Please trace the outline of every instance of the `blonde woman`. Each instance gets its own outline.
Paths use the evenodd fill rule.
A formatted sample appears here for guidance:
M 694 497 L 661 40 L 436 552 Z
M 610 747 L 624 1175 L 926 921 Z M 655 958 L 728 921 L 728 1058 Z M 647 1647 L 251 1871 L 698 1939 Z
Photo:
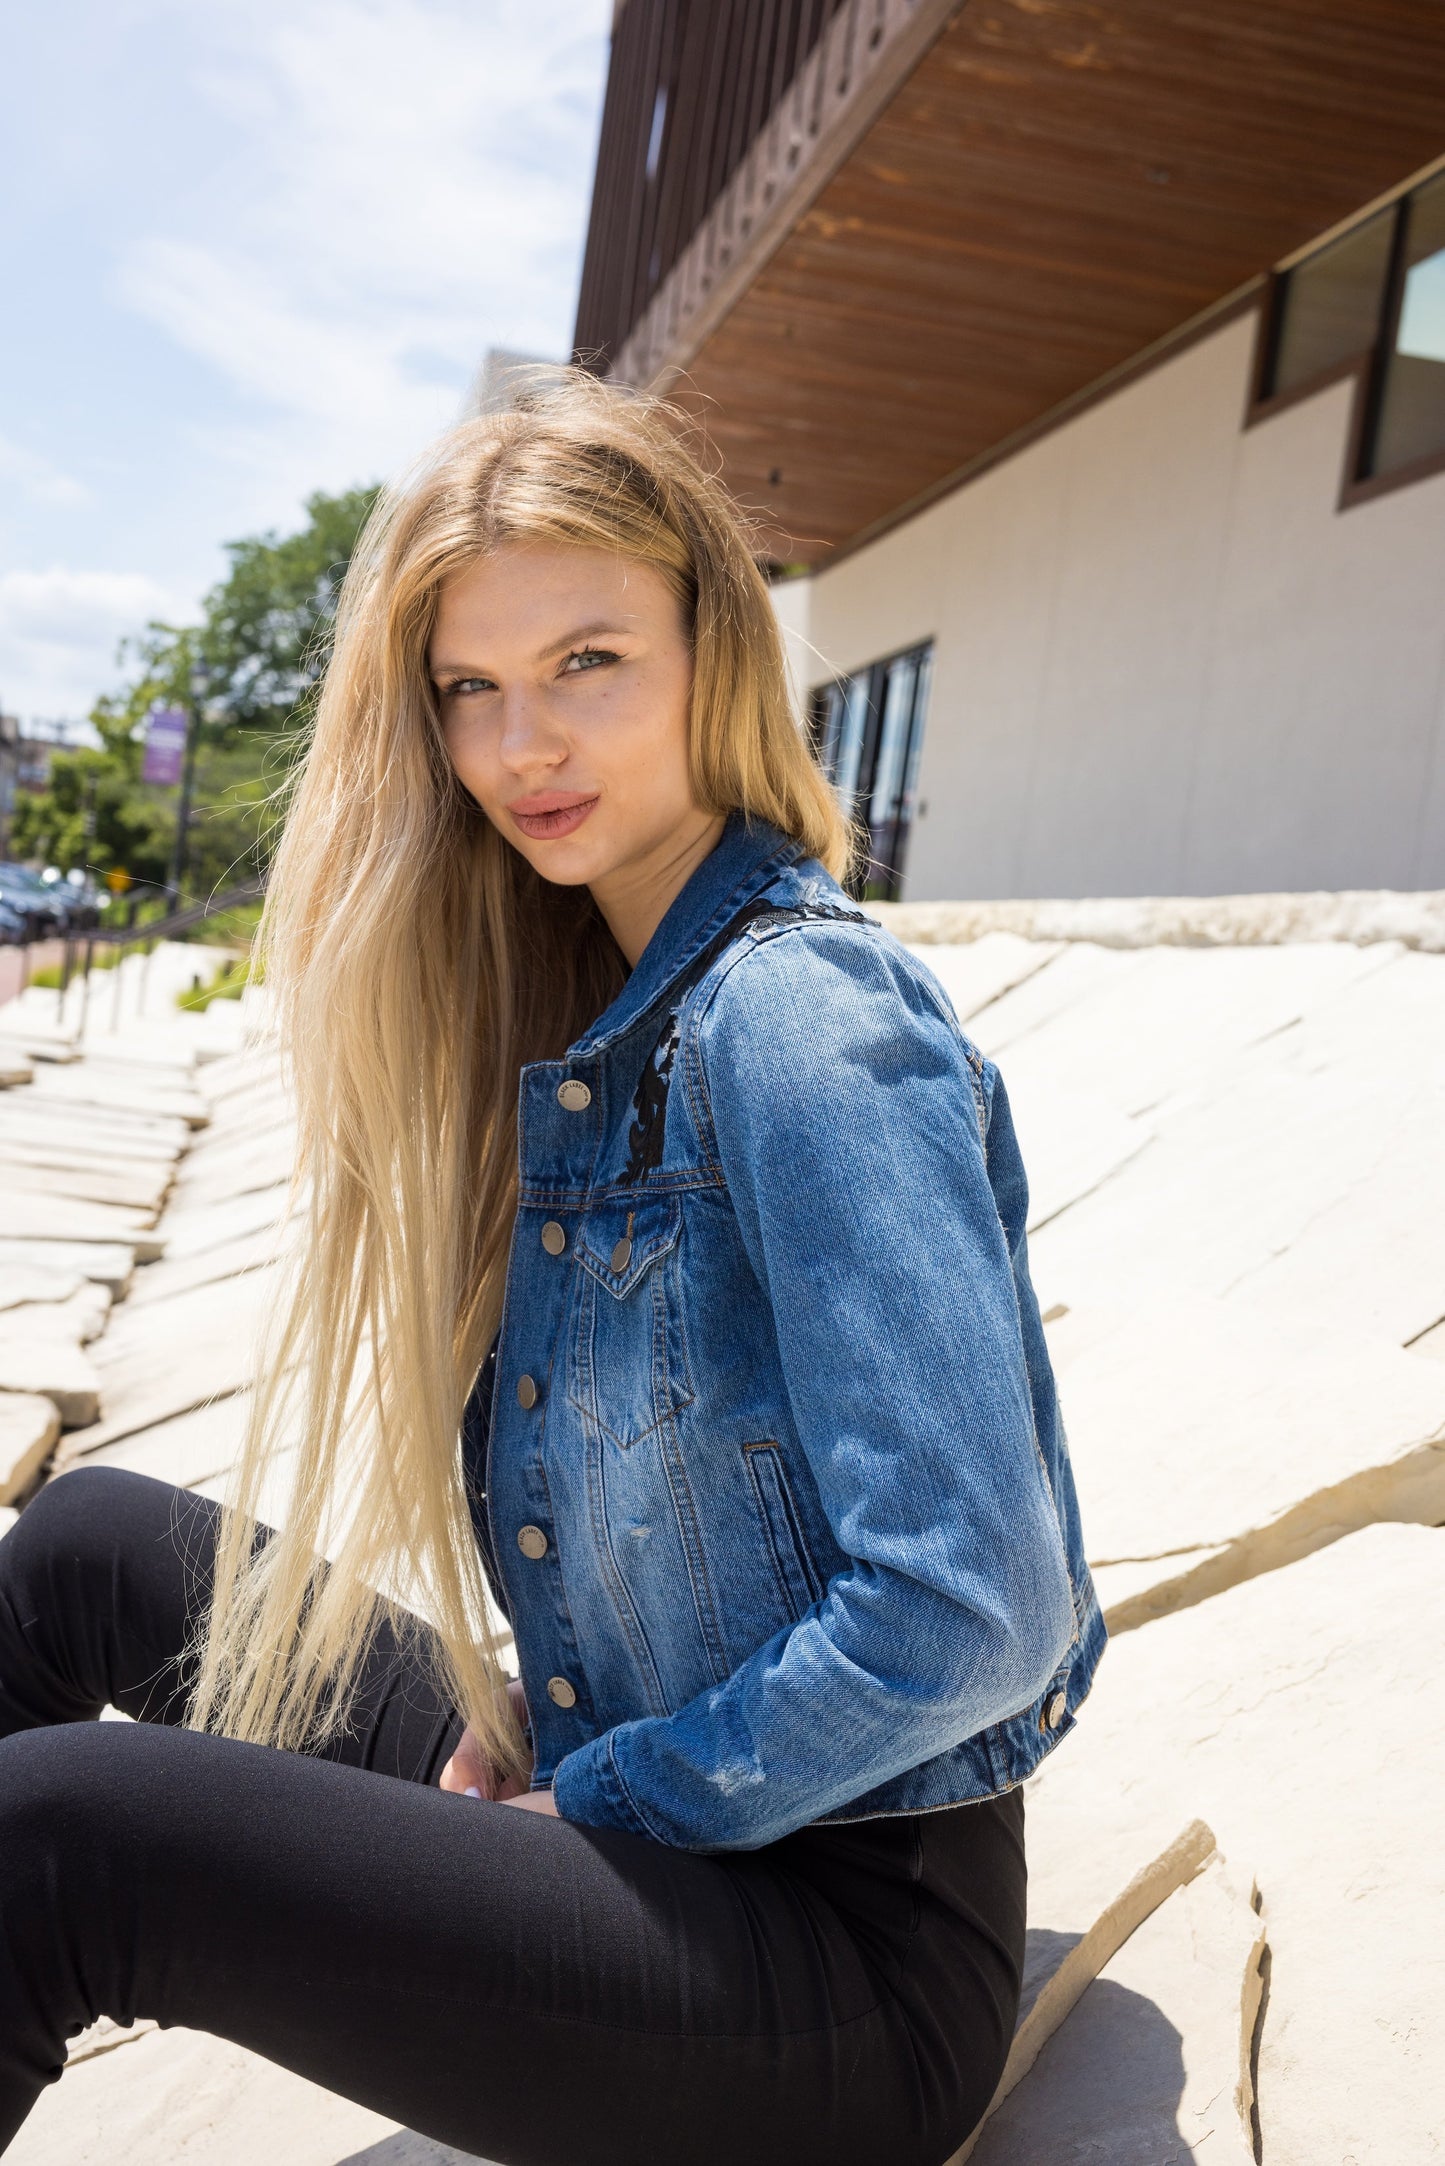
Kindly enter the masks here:
M 1014 2024 L 1024 1940 L 1023 1779 L 1071 1724 L 1103 1644 L 1024 1241 L 1026 1186 L 999 1076 L 964 1037 L 935 981 L 843 892 L 849 835 L 789 709 L 777 625 L 738 510 L 651 404 L 567 371 L 509 410 L 459 428 L 380 508 L 350 568 L 327 684 L 270 889 L 265 946 L 299 1112 L 299 1264 L 271 1345 L 233 1509 L 122 1472 L 78 1471 L 44 1490 L 0 1546 L 0 2149 L 63 2062 L 66 2037 L 102 2013 L 214 2031 L 461 2150 L 528 2166 L 777 2161 L 939 2166 L 985 2112 Z M 107 1701 L 140 1721 L 97 1724 Z

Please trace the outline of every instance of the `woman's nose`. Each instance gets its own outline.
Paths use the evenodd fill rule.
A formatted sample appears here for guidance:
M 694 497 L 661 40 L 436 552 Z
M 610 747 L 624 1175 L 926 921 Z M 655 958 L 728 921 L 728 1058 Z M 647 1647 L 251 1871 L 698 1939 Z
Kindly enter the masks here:
M 524 692 L 515 692 L 504 697 L 499 753 L 502 763 L 509 771 L 521 773 L 539 766 L 555 766 L 566 758 L 568 749 L 565 738 L 548 715 L 546 703 Z

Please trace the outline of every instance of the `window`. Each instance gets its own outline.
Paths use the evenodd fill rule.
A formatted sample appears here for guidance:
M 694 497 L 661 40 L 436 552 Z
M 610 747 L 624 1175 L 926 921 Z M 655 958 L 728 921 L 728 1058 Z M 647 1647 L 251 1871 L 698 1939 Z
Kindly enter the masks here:
M 1267 397 L 1289 392 L 1369 352 L 1377 337 L 1388 272 L 1394 222 L 1393 210 L 1367 220 L 1286 273 L 1277 311 L 1273 364 L 1266 389 Z
M 1357 377 L 1356 419 L 1342 502 L 1445 467 L 1445 173 L 1438 173 L 1303 259 L 1277 278 L 1260 348 L 1256 415 L 1262 418 L 1276 400 L 1287 399 L 1352 368 Z
M 1398 316 L 1382 362 L 1379 403 L 1369 470 L 1376 474 L 1393 473 L 1445 454 L 1445 175 L 1406 200 L 1400 247 Z
M 810 706 L 810 724 L 818 752 L 846 814 L 867 831 L 867 860 L 854 879 L 854 891 L 861 900 L 895 901 L 900 893 L 907 843 L 914 814 L 932 660 L 932 643 L 925 643 L 813 691 Z

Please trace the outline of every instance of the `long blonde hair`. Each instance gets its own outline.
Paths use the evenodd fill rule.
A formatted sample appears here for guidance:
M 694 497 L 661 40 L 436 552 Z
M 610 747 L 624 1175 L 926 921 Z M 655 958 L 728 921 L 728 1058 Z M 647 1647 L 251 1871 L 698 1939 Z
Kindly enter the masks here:
M 408 1608 L 428 1617 L 450 1696 L 499 1765 L 520 1764 L 463 1483 L 459 1437 L 462 1409 L 499 1320 L 516 1193 L 516 1103 L 521 1065 L 561 1055 L 621 987 L 627 968 L 587 890 L 549 886 L 499 835 L 458 782 L 443 743 L 425 655 L 441 584 L 488 552 L 521 539 L 609 548 L 662 572 L 683 604 L 694 650 L 690 753 L 694 792 L 705 809 L 762 816 L 841 873 L 851 837 L 792 713 L 777 622 L 743 513 L 688 447 L 672 409 L 568 367 L 531 380 L 512 406 L 457 426 L 378 505 L 357 545 L 341 597 L 333 652 L 273 870 L 259 939 L 294 1094 L 298 1136 L 291 1214 L 298 1237 L 253 1394 L 244 1451 L 218 1546 L 213 1597 L 197 1652 L 192 1724 L 295 1748 L 344 1726 L 359 1664 L 383 1616 L 405 1633 Z M 249 1529 L 266 1506 L 283 1530 L 253 1553 Z

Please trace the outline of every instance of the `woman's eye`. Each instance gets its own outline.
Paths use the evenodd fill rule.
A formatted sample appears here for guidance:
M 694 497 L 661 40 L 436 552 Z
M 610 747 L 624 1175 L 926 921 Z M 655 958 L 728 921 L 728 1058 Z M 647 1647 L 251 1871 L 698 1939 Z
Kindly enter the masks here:
M 482 677 L 469 677 L 454 681 L 445 687 L 448 696 L 468 693 L 489 688 L 491 681 Z
M 580 650 L 574 650 L 567 656 L 563 673 L 579 674 L 588 672 L 594 664 L 605 664 L 618 660 L 617 655 L 610 651 L 588 647 Z M 572 668 L 573 663 L 580 665 L 577 669 Z

